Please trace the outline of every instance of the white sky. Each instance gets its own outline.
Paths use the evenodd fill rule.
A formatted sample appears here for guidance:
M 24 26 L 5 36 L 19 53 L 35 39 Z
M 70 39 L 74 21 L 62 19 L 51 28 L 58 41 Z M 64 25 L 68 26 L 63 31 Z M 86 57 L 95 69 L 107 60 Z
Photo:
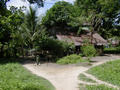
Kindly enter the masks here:
M 55 2 L 60 1 L 66 1 L 72 3 L 76 0 L 45 0 L 45 2 L 44 7 L 39 8 L 38 11 L 38 15 L 44 14 L 45 12 L 53 6 Z M 22 6 L 26 6 L 28 8 L 29 7 L 29 3 L 25 0 L 10 0 L 7 4 L 7 6 L 8 10 L 10 6 L 21 7 Z M 35 6 L 34 4 L 33 6 Z

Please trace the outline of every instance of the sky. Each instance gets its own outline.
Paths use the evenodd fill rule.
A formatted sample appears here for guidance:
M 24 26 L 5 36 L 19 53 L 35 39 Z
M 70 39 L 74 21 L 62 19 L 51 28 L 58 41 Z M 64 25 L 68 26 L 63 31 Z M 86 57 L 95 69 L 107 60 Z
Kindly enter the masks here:
M 38 16 L 42 14 L 45 14 L 46 11 L 52 7 L 55 3 L 55 2 L 60 1 L 64 1 L 72 3 L 76 0 L 45 0 L 44 7 L 38 8 L 37 13 Z M 10 6 L 14 6 L 20 8 L 18 7 L 26 6 L 28 8 L 29 7 L 29 3 L 25 0 L 26 1 L 22 0 L 10 0 L 7 4 L 7 6 L 8 10 Z M 37 5 L 34 5 L 36 4 L 32 5 L 34 7 Z

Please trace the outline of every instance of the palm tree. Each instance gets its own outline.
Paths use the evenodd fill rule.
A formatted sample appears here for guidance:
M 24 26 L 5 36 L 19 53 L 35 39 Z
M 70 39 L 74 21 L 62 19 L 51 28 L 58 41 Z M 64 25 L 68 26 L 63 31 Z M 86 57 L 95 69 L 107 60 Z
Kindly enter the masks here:
M 33 49 L 34 47 L 34 42 L 36 38 L 39 34 L 40 30 L 39 31 L 40 28 L 38 22 L 38 17 L 36 15 L 36 11 L 37 10 L 33 9 L 30 5 L 29 10 L 24 16 L 24 22 L 21 26 L 21 29 L 25 36 L 24 38 L 26 42 L 30 49 Z
M 39 40 L 36 38 L 39 38 L 40 28 L 40 24 L 38 24 L 39 22 L 39 20 L 37 16 L 36 15 L 36 9 L 33 9 L 30 5 L 29 10 L 25 15 L 24 13 L 23 17 L 24 21 L 23 22 L 21 25 L 20 29 L 18 33 L 20 33 L 19 36 L 20 34 L 20 38 L 22 49 L 23 52 L 24 50 L 23 51 L 25 45 L 28 50 L 29 48 L 29 51 L 33 50 L 31 51 L 35 50 L 36 52 L 35 48 L 35 44 L 36 40 Z

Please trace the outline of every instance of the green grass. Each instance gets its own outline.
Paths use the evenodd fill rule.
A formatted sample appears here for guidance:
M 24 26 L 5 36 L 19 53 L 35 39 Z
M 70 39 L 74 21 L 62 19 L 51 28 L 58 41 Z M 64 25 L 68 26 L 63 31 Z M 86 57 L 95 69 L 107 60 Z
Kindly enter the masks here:
M 72 54 L 73 55 L 66 56 L 62 58 L 61 57 L 58 61 L 57 59 L 57 64 L 74 64 L 78 63 L 89 62 L 88 60 L 84 60 L 80 55 Z
M 78 90 L 117 90 L 117 89 L 105 86 L 106 85 L 96 85 L 98 86 L 92 85 L 80 85 L 80 89 Z
M 89 71 L 88 69 L 88 73 L 89 73 L 95 76 L 101 80 L 108 82 L 115 85 L 120 86 L 120 60 L 114 60 L 116 61 L 111 61 L 99 66 L 97 66 L 93 68 L 92 67 Z
M 0 64 L 0 90 L 55 90 L 53 86 L 50 82 L 45 79 L 41 77 L 39 77 L 30 73 L 29 71 L 22 67 L 23 66 L 18 63 L 5 63 L 7 64 L 3 63 L 5 64 Z
M 95 83 L 96 81 L 93 80 L 87 77 L 83 74 L 80 74 L 79 77 L 80 80 L 87 82 Z

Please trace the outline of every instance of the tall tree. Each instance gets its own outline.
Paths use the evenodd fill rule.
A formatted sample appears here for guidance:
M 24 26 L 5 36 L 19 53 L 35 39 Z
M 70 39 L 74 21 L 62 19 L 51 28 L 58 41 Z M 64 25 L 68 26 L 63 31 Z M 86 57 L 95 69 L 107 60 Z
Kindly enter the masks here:
M 109 34 L 110 31 L 113 26 L 114 19 L 117 15 L 119 10 L 120 3 L 119 0 L 76 0 L 75 5 L 79 7 L 81 12 L 80 12 L 82 16 L 85 16 L 86 18 L 90 17 L 92 26 L 93 28 L 93 30 L 99 30 L 100 28 L 100 32 L 105 38 L 105 35 Z
M 28 44 L 28 45 L 31 50 L 34 46 L 34 42 L 36 38 L 39 34 L 39 27 L 40 29 L 38 22 L 38 17 L 36 15 L 36 10 L 31 7 L 29 7 L 29 11 L 24 15 L 24 21 L 21 26 L 21 33 L 25 36 L 24 39 L 25 39 L 27 44 Z
M 2 45 L 0 49 L 2 50 L 0 50 L 1 54 L 0 55 L 3 56 L 4 56 L 5 53 L 7 54 L 5 56 L 11 56 L 15 55 L 15 51 L 17 54 L 17 49 L 16 51 L 17 46 L 17 42 L 15 41 L 17 41 L 15 35 L 15 34 L 18 30 L 19 26 L 22 22 L 22 19 L 18 13 L 19 12 L 12 13 L 11 11 L 4 9 L 6 10 L 5 14 L 0 16 L 0 42 Z
M 61 30 L 65 30 L 63 29 L 67 30 L 67 28 L 65 28 L 70 26 L 69 22 L 70 23 L 71 22 L 71 18 L 75 16 L 76 15 L 75 11 L 76 11 L 75 7 L 71 4 L 67 2 L 63 1 L 58 1 L 60 2 L 55 3 L 52 8 L 49 9 L 46 14 L 43 18 L 42 20 L 42 24 L 46 26 L 48 30 L 49 29 L 54 29 L 52 28 L 56 27 Z M 51 30 L 50 32 L 52 32 Z

